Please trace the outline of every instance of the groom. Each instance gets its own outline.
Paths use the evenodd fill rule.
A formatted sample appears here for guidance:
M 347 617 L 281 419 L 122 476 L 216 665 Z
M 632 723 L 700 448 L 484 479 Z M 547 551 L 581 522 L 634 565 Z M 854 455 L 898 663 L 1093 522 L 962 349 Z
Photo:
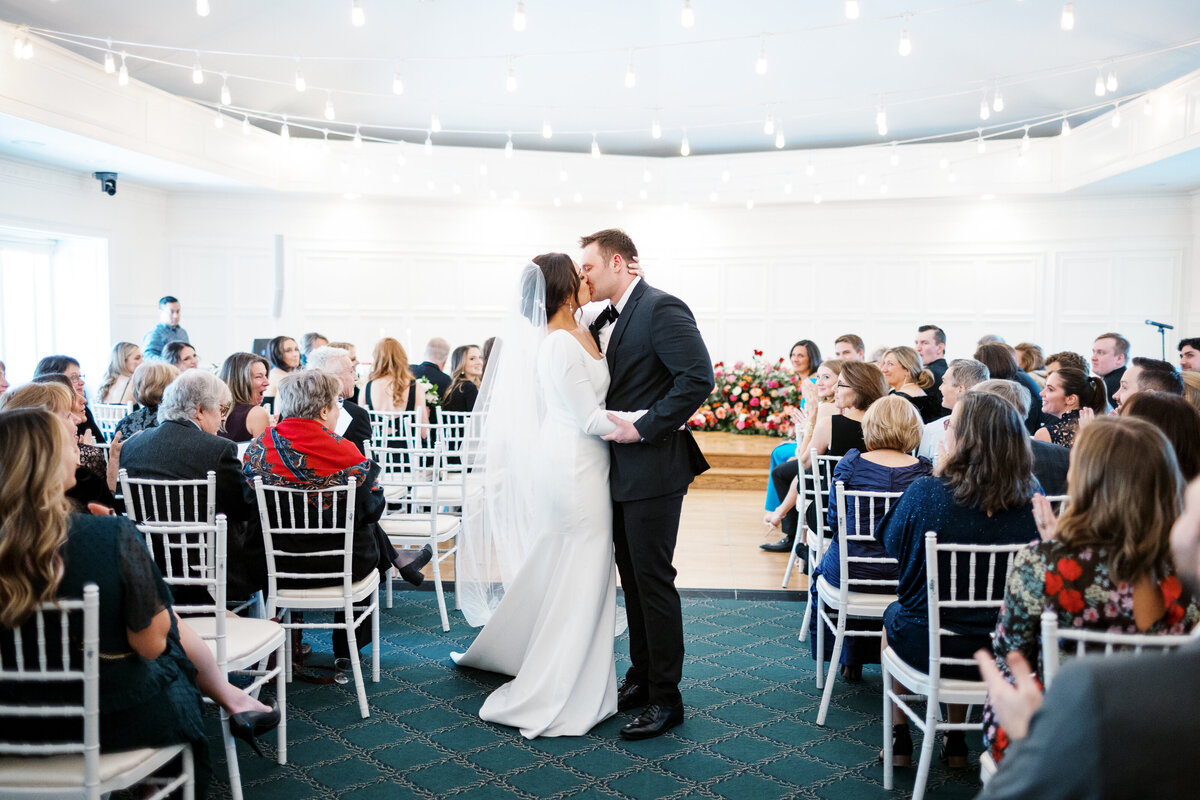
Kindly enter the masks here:
M 672 564 L 683 498 L 692 479 L 709 467 L 685 423 L 712 391 L 714 378 L 709 355 L 689 309 L 681 300 L 650 286 L 626 268 L 637 259 L 637 248 L 625 232 L 611 228 L 582 238 L 582 271 L 595 299 L 611 302 L 592 325 L 606 356 L 611 377 L 606 404 L 610 410 L 648 410 L 635 424 L 610 415 L 617 428 L 604 439 L 613 442 L 610 474 L 615 555 L 626 602 L 632 664 L 618 693 L 619 711 L 644 708 L 638 717 L 619 732 L 623 739 L 642 739 L 658 736 L 683 721 L 684 711 L 679 689 L 684 651 L 681 608 Z

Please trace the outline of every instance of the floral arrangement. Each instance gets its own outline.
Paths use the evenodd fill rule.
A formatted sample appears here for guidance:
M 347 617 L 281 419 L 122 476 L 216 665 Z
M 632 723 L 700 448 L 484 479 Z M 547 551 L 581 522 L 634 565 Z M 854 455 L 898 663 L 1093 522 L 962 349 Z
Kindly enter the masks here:
M 419 388 L 424 392 L 427 406 L 440 406 L 441 400 L 437 387 L 430 381 L 423 377 L 419 377 L 416 381 Z
M 714 366 L 715 385 L 711 395 L 689 420 L 689 428 L 700 431 L 717 431 L 785 437 L 792 434 L 792 424 L 786 410 L 800 405 L 801 395 L 795 374 L 784 368 L 784 358 L 771 362 L 764 358 L 762 350 L 754 350 L 750 361 L 737 361 L 730 367 L 719 361 Z

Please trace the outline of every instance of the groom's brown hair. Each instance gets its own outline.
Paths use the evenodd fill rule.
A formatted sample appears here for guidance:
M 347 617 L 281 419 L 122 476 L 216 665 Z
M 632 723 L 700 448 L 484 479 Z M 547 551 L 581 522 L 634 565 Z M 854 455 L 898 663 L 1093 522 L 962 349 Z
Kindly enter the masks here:
M 619 229 L 606 229 L 580 238 L 580 247 L 585 248 L 594 243 L 604 255 L 606 261 L 614 255 L 620 254 L 627 263 L 637 258 L 637 249 L 632 240 L 625 232 Z

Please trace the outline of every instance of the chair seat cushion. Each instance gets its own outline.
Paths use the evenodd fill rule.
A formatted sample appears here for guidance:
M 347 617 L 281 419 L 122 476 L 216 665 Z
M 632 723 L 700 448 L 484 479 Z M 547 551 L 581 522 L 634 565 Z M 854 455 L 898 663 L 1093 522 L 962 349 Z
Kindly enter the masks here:
M 7 756 L 0 758 L 0 787 L 34 786 L 39 787 L 59 787 L 82 786 L 84 779 L 84 759 L 82 755 L 59 755 L 50 757 L 36 756 Z M 111 753 L 102 753 L 100 757 L 99 777 L 102 782 L 106 782 L 151 760 L 157 760 L 164 763 L 184 748 L 181 744 L 164 749 L 148 748 Z
M 343 586 L 339 583 L 334 585 L 301 589 L 280 589 L 277 594 L 278 604 L 287 607 L 287 600 L 327 600 L 335 602 L 343 597 Z M 379 575 L 378 570 L 372 569 L 367 576 L 351 585 L 351 597 L 358 598 L 364 596 L 379 585 Z
M 406 537 L 429 536 L 431 529 L 430 517 L 426 515 L 417 515 L 395 514 L 385 516 L 380 519 L 379 523 L 384 533 L 390 537 Z M 445 514 L 434 515 L 433 528 L 437 537 L 443 537 L 455 532 L 460 524 L 460 518 L 456 516 Z
M 242 663 L 247 659 L 274 651 L 285 639 L 284 629 L 277 622 L 255 618 L 237 617 L 226 617 L 226 656 L 230 664 Z M 216 656 L 216 641 L 207 637 L 215 635 L 215 619 L 211 617 L 188 618 L 188 623 L 205 641 L 212 653 Z

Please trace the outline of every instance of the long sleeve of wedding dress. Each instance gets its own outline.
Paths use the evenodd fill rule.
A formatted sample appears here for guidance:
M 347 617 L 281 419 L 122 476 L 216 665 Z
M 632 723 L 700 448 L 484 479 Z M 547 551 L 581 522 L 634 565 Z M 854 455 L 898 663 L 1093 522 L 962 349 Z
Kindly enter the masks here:
M 559 403 L 554 404 L 552 399 L 548 398 L 548 405 L 557 405 L 559 411 L 568 413 L 581 432 L 593 436 L 602 436 L 612 432 L 616 427 L 608 417 L 603 401 L 597 399 L 595 370 L 591 370 L 584 359 L 594 360 L 568 332 L 557 333 L 547 338 L 542 356 L 539 360 L 539 372 L 547 392 L 557 394 Z

